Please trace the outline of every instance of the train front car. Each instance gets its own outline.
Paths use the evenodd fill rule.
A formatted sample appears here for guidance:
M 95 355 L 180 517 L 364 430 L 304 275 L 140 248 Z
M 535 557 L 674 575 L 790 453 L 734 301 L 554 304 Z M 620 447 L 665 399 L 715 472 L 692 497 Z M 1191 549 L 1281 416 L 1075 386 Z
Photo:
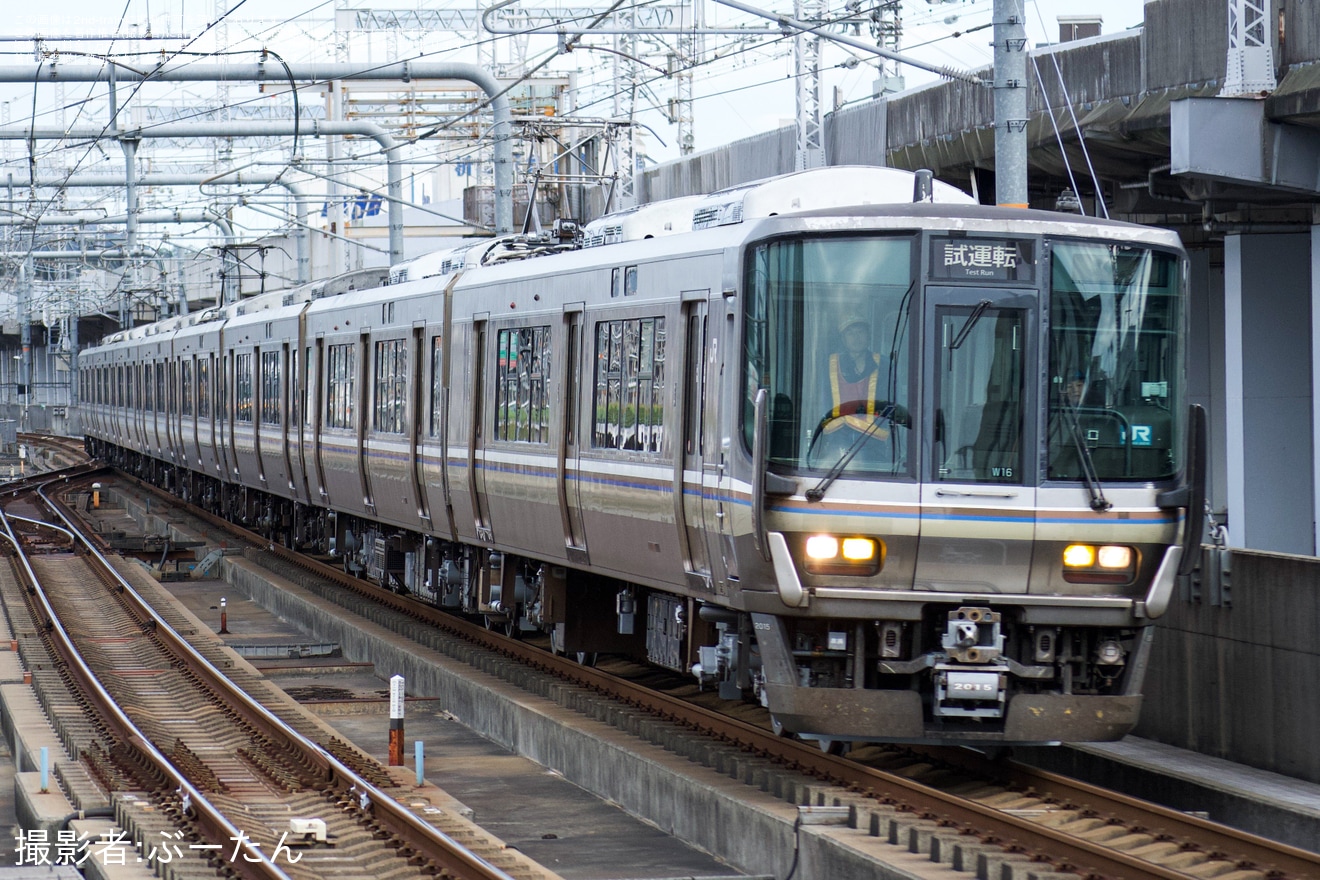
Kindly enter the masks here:
M 1117 739 L 1136 723 L 1154 619 L 1167 605 L 1180 555 L 1186 426 L 1184 366 L 1185 258 L 1172 232 L 1048 213 L 926 203 L 769 218 L 743 253 L 740 437 L 750 495 L 739 558 L 764 561 L 742 567 L 741 602 L 750 613 L 760 656 L 762 697 L 782 729 L 829 743 L 853 739 L 1001 744 Z

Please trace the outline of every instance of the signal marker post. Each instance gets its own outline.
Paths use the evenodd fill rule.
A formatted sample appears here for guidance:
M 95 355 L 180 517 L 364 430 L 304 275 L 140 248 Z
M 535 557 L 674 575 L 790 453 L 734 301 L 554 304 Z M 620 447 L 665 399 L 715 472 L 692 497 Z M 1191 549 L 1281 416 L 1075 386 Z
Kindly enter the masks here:
M 404 766 L 404 714 L 405 680 L 402 675 L 393 675 L 390 680 L 390 721 L 388 759 L 388 766 Z

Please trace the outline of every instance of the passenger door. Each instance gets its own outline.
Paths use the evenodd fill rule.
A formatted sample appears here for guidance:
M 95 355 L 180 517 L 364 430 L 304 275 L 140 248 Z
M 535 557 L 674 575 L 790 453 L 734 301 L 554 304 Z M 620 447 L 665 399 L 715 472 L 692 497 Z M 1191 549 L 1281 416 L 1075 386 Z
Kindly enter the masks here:
M 283 342 L 280 351 L 280 375 L 284 380 L 277 385 L 284 397 L 280 410 L 281 424 L 279 430 L 283 440 L 282 458 L 284 466 L 284 481 L 287 486 L 287 490 L 296 500 L 297 492 L 293 478 L 294 470 L 294 446 L 289 442 L 291 429 L 299 414 L 295 402 L 297 353 L 294 349 L 292 359 L 289 342 Z M 274 489 L 282 495 L 285 491 L 284 486 Z
M 472 499 L 474 523 L 477 539 L 484 542 L 493 542 L 485 489 L 485 455 L 486 451 L 485 402 L 488 391 L 485 379 L 487 372 L 487 344 L 489 312 L 474 316 L 472 346 L 473 357 L 470 408 L 471 417 L 468 460 L 469 490 Z
M 358 340 L 359 355 L 356 378 L 357 398 L 354 404 L 356 414 L 355 423 L 355 444 L 356 468 L 360 479 L 362 502 L 364 509 L 373 516 L 376 512 L 371 478 L 367 435 L 371 422 L 371 415 L 375 401 L 375 358 L 371 338 L 368 333 L 361 333 Z
M 564 313 L 565 342 L 561 384 L 563 405 L 563 441 L 560 445 L 557 478 L 568 562 L 585 565 L 589 560 L 579 490 L 581 422 L 580 415 L 580 402 L 582 394 L 583 328 L 584 303 L 566 304 Z
M 315 362 L 309 365 L 309 381 L 313 383 L 311 387 L 309 431 L 312 445 L 312 472 L 315 477 L 316 494 L 310 501 L 329 505 L 331 501 L 328 491 L 325 474 L 323 445 L 324 419 L 327 403 L 327 384 L 326 346 L 324 336 L 318 335 L 315 340 Z
M 707 591 L 712 588 L 703 482 L 704 460 L 702 445 L 705 402 L 705 357 L 707 349 L 707 322 L 709 290 L 683 291 L 683 379 L 680 411 L 679 448 L 676 458 L 675 493 L 681 545 L 684 549 L 685 568 L 689 586 Z
M 725 374 L 726 365 L 736 348 L 736 315 L 722 296 L 707 302 L 701 381 L 703 394 L 700 456 L 702 468 L 702 503 L 707 552 L 712 581 L 717 595 L 729 595 L 735 587 L 728 582 L 739 578 L 739 567 L 734 543 L 733 516 L 737 504 L 731 458 L 735 432 L 733 422 L 738 411 L 737 407 L 725 404 L 735 392 L 735 387 Z
M 918 589 L 985 594 L 1027 592 L 1035 523 L 1034 383 L 1027 378 L 1036 375 L 1037 302 L 1032 292 L 970 287 L 928 289 L 925 310 L 925 386 L 928 390 L 923 419 L 928 455 L 923 463 L 921 529 L 915 578 Z
M 411 339 L 411 372 L 412 380 L 405 420 L 409 434 L 409 459 L 418 519 L 430 530 L 434 530 L 428 500 L 422 446 L 426 424 L 427 404 L 431 398 L 430 384 L 423 380 L 427 375 L 427 335 L 424 322 L 418 322 L 413 327 Z M 433 376 L 431 382 L 438 381 Z

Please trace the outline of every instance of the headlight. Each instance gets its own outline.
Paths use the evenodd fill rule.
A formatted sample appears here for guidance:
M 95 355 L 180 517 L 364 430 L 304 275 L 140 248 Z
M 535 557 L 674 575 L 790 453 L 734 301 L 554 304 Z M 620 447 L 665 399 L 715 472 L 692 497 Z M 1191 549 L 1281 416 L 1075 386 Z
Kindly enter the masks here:
M 1135 578 L 1137 554 L 1132 547 L 1118 545 L 1072 544 L 1065 547 L 1062 554 L 1063 574 L 1065 580 L 1071 583 L 1093 583 L 1128 584 Z
M 1101 546 L 1097 552 L 1097 560 L 1099 567 L 1106 569 L 1127 569 L 1131 567 L 1133 554 L 1131 548 L 1123 546 Z
M 807 537 L 804 544 L 805 566 L 807 571 L 816 574 L 871 575 L 879 571 L 883 562 L 884 548 L 882 542 L 866 537 L 838 537 L 826 534 L 818 534 Z
M 1086 545 L 1074 544 L 1065 548 L 1063 555 L 1064 566 L 1070 568 L 1084 568 L 1091 567 L 1095 561 L 1095 551 L 1093 547 Z
M 868 538 L 845 538 L 842 543 L 842 556 L 847 560 L 855 562 L 865 562 L 874 559 L 876 554 L 876 542 Z
M 832 535 L 813 535 L 806 540 L 806 554 L 811 560 L 823 561 L 834 560 L 839 554 L 839 540 Z

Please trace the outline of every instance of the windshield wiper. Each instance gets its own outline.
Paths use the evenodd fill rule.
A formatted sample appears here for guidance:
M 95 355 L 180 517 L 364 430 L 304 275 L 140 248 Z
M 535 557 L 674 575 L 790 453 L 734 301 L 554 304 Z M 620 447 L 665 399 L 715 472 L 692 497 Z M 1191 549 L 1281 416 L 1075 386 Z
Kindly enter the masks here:
M 808 500 L 814 502 L 820 501 L 832 483 L 836 481 L 842 472 L 861 449 L 867 440 L 874 435 L 883 423 L 895 424 L 896 404 L 890 403 L 872 421 L 865 431 L 861 432 L 841 457 L 831 468 L 816 486 L 805 493 Z
M 1090 506 L 1096 513 L 1102 513 L 1111 509 L 1113 505 L 1104 497 L 1102 487 L 1089 449 L 1084 440 L 1076 408 L 1069 404 L 1065 399 L 1061 408 L 1073 438 L 1083 472 L 1083 479 L 1090 497 Z
M 949 350 L 955 350 L 961 347 L 966 338 L 985 311 L 991 306 L 991 300 L 981 300 L 974 308 L 968 317 L 965 323 L 949 346 Z

